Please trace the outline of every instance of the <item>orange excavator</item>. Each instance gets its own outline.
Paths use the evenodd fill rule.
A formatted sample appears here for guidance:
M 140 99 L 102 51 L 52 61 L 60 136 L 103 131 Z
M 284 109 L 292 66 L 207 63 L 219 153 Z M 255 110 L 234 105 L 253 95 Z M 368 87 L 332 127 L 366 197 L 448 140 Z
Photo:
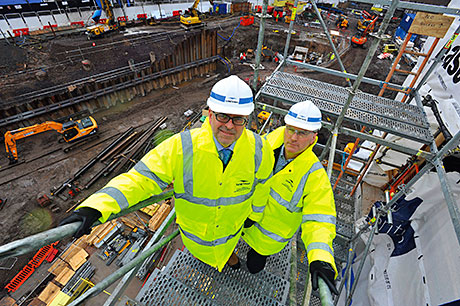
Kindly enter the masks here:
M 363 49 L 365 46 L 366 41 L 367 43 L 367 37 L 368 33 L 373 31 L 375 26 L 375 24 L 378 18 L 378 16 L 377 16 L 370 22 L 363 32 L 359 32 L 354 35 L 351 39 L 351 43 L 352 47 L 354 47 L 361 46 Z
M 63 135 L 63 140 L 68 143 L 96 133 L 98 126 L 94 118 L 90 116 L 79 120 L 70 120 L 63 123 L 48 121 L 38 124 L 32 126 L 26 127 L 11 131 L 8 131 L 4 134 L 6 151 L 11 164 L 18 162 L 18 155 L 16 143 L 17 140 L 47 131 L 54 130 Z

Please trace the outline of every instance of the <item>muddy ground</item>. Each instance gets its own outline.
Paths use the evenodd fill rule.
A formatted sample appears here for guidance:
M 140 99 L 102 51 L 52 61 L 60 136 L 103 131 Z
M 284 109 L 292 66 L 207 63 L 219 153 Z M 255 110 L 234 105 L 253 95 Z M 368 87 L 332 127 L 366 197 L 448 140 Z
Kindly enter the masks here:
M 78 201 L 100 188 L 107 180 L 102 181 L 72 200 L 65 201 L 55 198 L 54 202 L 60 207 L 60 212 L 52 212 L 46 208 L 38 208 L 37 198 L 62 183 L 84 165 L 106 146 L 108 142 L 92 147 L 83 147 L 66 155 L 61 151 L 54 150 L 63 144 L 58 143 L 58 135 L 51 131 L 19 143 L 18 148 L 21 156 L 26 160 L 31 160 L 45 152 L 54 152 L 29 163 L 25 163 L 9 168 L 5 153 L 0 156 L 0 198 L 9 200 L 0 213 L 0 245 L 55 226 L 66 215 L 65 211 L 71 207 Z M 170 40 L 152 41 L 134 44 L 121 35 L 114 35 L 103 40 L 97 40 L 93 49 L 92 43 L 82 36 L 57 38 L 50 41 L 41 43 L 39 47 L 22 48 L 2 45 L 0 50 L 1 60 L 7 64 L 0 67 L 1 100 L 10 100 L 19 94 L 40 89 L 59 84 L 126 65 L 128 58 L 138 62 L 149 59 L 149 52 L 153 50 L 159 55 L 167 53 L 172 47 Z M 212 85 L 219 79 L 228 74 L 227 67 L 220 62 L 216 73 L 180 85 L 152 92 L 146 96 L 93 115 L 99 124 L 101 135 L 111 135 L 122 132 L 132 126 L 139 126 L 153 121 L 162 116 L 168 116 L 168 128 L 177 132 L 184 126 L 187 120 L 183 114 L 187 109 L 198 110 L 204 107 Z M 239 75 L 243 79 L 249 81 L 253 75 L 253 71 L 249 65 L 239 64 L 238 53 L 249 48 L 256 49 L 258 26 L 238 27 L 230 40 L 218 39 L 218 44 L 233 65 L 230 73 Z M 276 51 L 282 52 L 286 38 L 287 23 L 269 21 L 266 33 L 266 44 Z M 343 55 L 343 62 L 347 71 L 354 74 L 358 73 L 367 51 L 360 48 L 351 48 Z M 374 59 L 366 76 L 383 79 L 389 70 L 392 61 Z M 31 256 L 22 256 L 11 270 L 0 270 L 0 288 L 4 287 L 9 280 L 28 262 Z M 303 72 L 305 76 L 339 85 L 347 84 L 343 79 L 313 72 Z M 95 69 L 89 72 L 82 70 L 78 60 L 79 49 L 90 50 L 82 56 L 96 63 Z M 226 39 L 231 36 L 238 21 L 221 23 L 227 25 L 220 28 L 218 33 Z M 48 79 L 40 83 L 33 76 L 36 70 L 43 66 L 47 66 Z M 300 40 L 300 33 L 311 30 L 296 24 L 296 30 L 299 34 L 293 35 L 292 45 L 305 43 Z M 263 62 L 265 69 L 260 72 L 262 81 L 276 67 L 275 63 Z M 105 49 L 103 57 L 100 52 L 92 52 L 99 44 L 113 42 L 117 47 Z M 165 31 L 178 30 L 171 26 L 146 29 L 137 31 Z M 360 89 L 374 94 L 378 93 L 378 88 L 364 84 Z M 74 64 L 69 63 L 69 53 L 78 55 L 73 58 Z M 126 41 L 118 45 L 119 40 Z M 332 68 L 337 69 L 336 63 Z

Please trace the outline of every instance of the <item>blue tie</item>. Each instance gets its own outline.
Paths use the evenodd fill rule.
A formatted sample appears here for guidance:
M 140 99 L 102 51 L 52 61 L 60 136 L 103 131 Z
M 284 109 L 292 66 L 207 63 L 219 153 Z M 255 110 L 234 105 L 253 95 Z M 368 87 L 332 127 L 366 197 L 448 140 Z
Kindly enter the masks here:
M 224 148 L 219 151 L 219 156 L 224 165 L 225 168 L 228 163 L 232 154 L 232 150 Z

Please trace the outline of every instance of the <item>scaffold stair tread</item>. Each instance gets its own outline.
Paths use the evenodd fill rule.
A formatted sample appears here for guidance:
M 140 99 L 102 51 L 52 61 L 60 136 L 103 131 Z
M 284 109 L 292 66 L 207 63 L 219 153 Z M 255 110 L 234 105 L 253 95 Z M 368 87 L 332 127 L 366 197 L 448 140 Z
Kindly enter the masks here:
M 354 97 L 349 108 L 346 113 L 345 119 L 354 123 L 358 123 L 396 135 L 423 143 L 431 143 L 432 137 L 429 131 L 429 125 L 422 109 L 417 106 L 403 103 L 385 98 L 365 93 L 359 92 Z M 261 96 L 270 98 L 289 103 L 295 103 L 304 101 L 308 99 L 312 101 L 325 113 L 332 116 L 338 116 L 346 102 L 349 95 L 349 90 L 343 87 L 311 79 L 297 75 L 278 71 L 271 76 L 261 89 Z
M 264 277 L 255 276 L 244 270 L 243 266 L 238 270 L 233 270 L 226 266 L 221 273 L 184 252 L 177 250 L 166 267 L 161 271 L 157 271 L 148 280 L 136 299 L 147 305 L 232 305 L 282 305 L 287 299 L 289 287 L 288 281 L 266 272 Z

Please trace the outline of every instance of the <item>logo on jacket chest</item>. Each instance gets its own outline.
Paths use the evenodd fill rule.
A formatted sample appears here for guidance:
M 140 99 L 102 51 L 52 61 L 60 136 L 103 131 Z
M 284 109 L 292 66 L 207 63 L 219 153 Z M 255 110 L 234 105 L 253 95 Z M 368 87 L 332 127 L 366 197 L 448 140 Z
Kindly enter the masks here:
M 290 191 L 291 193 L 294 186 L 294 181 L 291 179 L 287 179 L 281 184 L 284 186 L 288 189 L 289 193 Z
M 245 180 L 240 180 L 236 182 L 235 187 L 234 193 L 235 192 L 249 191 L 251 188 L 251 183 L 249 181 Z

